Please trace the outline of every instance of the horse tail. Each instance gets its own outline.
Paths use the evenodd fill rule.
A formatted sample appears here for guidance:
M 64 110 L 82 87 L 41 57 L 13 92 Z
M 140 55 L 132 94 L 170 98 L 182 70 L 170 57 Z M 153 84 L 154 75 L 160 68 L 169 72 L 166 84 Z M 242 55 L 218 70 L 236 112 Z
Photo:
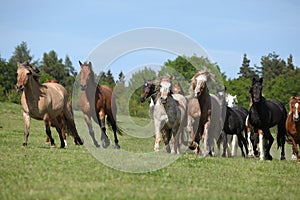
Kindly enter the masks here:
M 280 147 L 284 148 L 285 142 L 288 136 L 287 134 L 286 127 L 287 112 L 283 103 L 279 102 L 278 102 L 280 105 L 281 109 L 283 113 L 283 117 L 282 120 L 278 126 L 277 143 L 277 149 L 281 148 Z
M 114 121 L 114 124 L 109 116 L 108 118 L 107 116 L 107 123 L 110 129 L 112 129 L 114 132 L 114 128 L 115 130 L 118 134 L 122 136 L 124 134 L 124 130 L 119 127 L 116 123 L 116 121 Z
M 66 129 L 70 135 L 74 137 L 74 141 L 76 145 L 77 144 L 83 145 L 84 142 L 83 141 L 79 135 L 75 125 L 74 119 L 74 115 L 72 107 L 72 103 L 71 102 L 67 102 L 69 103 L 67 104 L 63 114 L 64 120 L 66 124 Z

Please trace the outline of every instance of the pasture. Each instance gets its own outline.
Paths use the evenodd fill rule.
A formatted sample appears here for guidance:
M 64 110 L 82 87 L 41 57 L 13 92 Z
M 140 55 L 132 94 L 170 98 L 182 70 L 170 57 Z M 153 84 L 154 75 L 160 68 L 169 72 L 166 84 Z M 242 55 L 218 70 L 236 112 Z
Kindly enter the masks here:
M 43 121 L 31 120 L 31 130 L 27 147 L 23 147 L 23 122 L 20 105 L 5 103 L 0 103 L 0 199 L 298 199 L 300 194 L 299 183 L 300 164 L 291 160 L 291 145 L 286 144 L 286 161 L 280 161 L 280 150 L 276 150 L 278 144 L 273 144 L 271 151 L 274 161 L 261 161 L 257 158 L 245 159 L 241 157 L 233 158 L 211 157 L 200 159 L 189 152 L 185 153 L 172 164 L 162 169 L 146 173 L 126 173 L 109 168 L 102 164 L 89 153 L 84 146 L 75 146 L 71 137 L 67 137 L 68 145 L 65 149 L 55 148 L 45 145 L 46 136 Z M 119 137 L 121 148 L 126 148 L 127 135 Z M 59 144 L 58 133 L 52 128 L 55 141 Z M 152 138 L 148 146 L 153 151 L 154 138 Z M 145 145 L 147 141 L 130 148 L 145 148 L 138 145 Z M 137 118 L 133 120 L 138 123 L 144 123 L 142 119 Z M 94 126 L 95 132 L 99 135 L 100 129 Z M 112 141 L 112 131 L 108 131 L 108 135 Z M 74 114 L 82 115 L 80 111 Z M 106 149 L 110 151 L 119 151 L 111 149 Z M 122 118 L 117 119 L 122 123 Z

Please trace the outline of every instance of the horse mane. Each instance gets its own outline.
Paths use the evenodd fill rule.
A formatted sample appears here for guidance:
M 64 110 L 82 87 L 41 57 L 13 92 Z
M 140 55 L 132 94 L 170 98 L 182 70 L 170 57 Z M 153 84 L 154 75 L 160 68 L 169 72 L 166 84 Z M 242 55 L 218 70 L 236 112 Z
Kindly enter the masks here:
M 19 69 L 20 68 L 24 68 L 29 70 L 32 74 L 35 80 L 38 81 L 38 80 L 41 76 L 41 73 L 39 69 L 31 64 L 27 61 L 22 63 L 18 62 L 17 64 Z
M 216 81 L 215 80 L 214 77 L 215 77 L 210 71 L 208 68 L 204 67 L 204 69 L 197 71 L 193 77 L 192 76 L 189 92 L 190 90 L 190 94 L 193 95 L 194 91 L 195 88 L 197 83 L 197 79 L 196 78 L 201 75 L 204 75 L 205 76 L 207 80 L 206 81 L 207 83 L 212 82 Z

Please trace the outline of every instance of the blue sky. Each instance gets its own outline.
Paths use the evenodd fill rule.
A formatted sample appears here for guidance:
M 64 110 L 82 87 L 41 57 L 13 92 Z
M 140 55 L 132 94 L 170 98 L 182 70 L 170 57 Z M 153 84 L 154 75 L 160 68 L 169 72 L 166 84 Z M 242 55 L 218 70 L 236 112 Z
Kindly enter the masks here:
M 227 1 L 215 0 L 203 1 L 153 0 L 149 1 L 123 0 L 68 1 L 16 0 L 2 0 L 0 4 L 0 54 L 2 58 L 9 58 L 17 45 L 25 41 L 36 59 L 42 59 L 43 53 L 54 49 L 62 59 L 68 54 L 77 70 L 79 71 L 78 60 L 84 61 L 94 48 L 111 37 L 130 30 L 145 27 L 153 27 L 164 28 L 176 31 L 193 39 L 206 50 L 212 60 L 218 64 L 227 77 L 236 78 L 242 62 L 243 53 L 247 53 L 252 65 L 260 65 L 260 58 L 274 51 L 285 59 L 292 53 L 295 65 L 300 66 L 300 44 L 299 40 L 300 32 L 300 3 L 296 0 L 242 0 Z M 131 56 L 123 63 L 119 60 L 117 69 L 113 68 L 114 75 L 118 74 L 120 70 L 125 70 L 134 66 L 129 65 L 142 65 L 146 63 L 162 63 L 173 56 L 153 56 L 153 61 L 148 59 L 143 60 L 141 55 Z

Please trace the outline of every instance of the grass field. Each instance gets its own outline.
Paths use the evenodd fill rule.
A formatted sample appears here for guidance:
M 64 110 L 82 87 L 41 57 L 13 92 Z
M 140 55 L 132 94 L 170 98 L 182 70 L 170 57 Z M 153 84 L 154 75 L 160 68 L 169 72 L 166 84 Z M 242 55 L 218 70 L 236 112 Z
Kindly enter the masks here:
M 190 153 L 185 153 L 174 162 L 166 167 L 159 170 L 145 173 L 127 173 L 110 168 L 104 165 L 88 152 L 85 146 L 77 146 L 73 144 L 72 138 L 68 137 L 68 145 L 65 149 L 51 148 L 45 144 L 45 135 L 43 122 L 34 120 L 31 121 L 31 133 L 27 147 L 23 147 L 23 123 L 20 105 L 0 103 L 0 199 L 125 199 L 299 199 L 300 193 L 299 183 L 300 173 L 300 164 L 293 161 L 279 161 L 279 151 L 274 143 L 271 153 L 274 159 L 273 161 L 260 161 L 256 158 L 246 159 L 240 157 L 232 158 L 212 157 L 201 159 Z M 127 134 L 119 137 L 121 148 L 132 150 L 146 148 L 152 151 L 154 139 L 147 140 L 130 147 L 125 144 L 131 139 Z M 290 160 L 291 146 L 286 143 L 287 157 Z M 59 144 L 57 133 L 53 130 L 56 142 Z M 134 119 L 143 123 L 143 119 Z M 99 129 L 95 127 L 97 134 Z M 122 122 L 122 118 L 118 119 Z

